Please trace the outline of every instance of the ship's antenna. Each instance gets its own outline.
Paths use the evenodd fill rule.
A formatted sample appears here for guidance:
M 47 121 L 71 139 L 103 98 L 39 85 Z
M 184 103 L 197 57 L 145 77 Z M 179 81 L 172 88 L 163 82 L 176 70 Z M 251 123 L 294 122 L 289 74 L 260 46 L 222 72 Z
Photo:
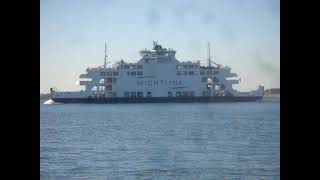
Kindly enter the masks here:
M 104 54 L 105 52 L 104 59 L 104 68 L 106 68 L 107 60 L 107 45 L 105 41 L 105 49 Z
M 211 67 L 211 61 L 210 48 L 210 42 L 208 42 L 208 67 Z

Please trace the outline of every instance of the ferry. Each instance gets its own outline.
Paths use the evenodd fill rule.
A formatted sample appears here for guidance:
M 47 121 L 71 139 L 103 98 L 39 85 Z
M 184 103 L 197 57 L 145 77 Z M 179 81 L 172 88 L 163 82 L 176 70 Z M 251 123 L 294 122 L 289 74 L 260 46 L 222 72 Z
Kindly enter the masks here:
M 132 63 L 121 60 L 108 67 L 107 43 L 105 43 L 104 65 L 92 68 L 87 68 L 86 73 L 79 75 L 78 85 L 84 88 L 79 91 L 60 91 L 55 88 L 50 88 L 51 98 L 54 102 L 61 103 L 204 103 L 227 102 L 243 102 L 258 101 L 262 99 L 264 94 L 264 87 L 259 85 L 257 89 L 247 92 L 242 92 L 238 91 L 233 88 L 233 84 L 239 84 L 240 80 L 237 74 L 232 72 L 230 67 L 218 64 L 211 60 L 210 51 L 210 43 L 208 43 L 208 54 L 207 65 L 201 65 L 200 61 L 180 61 L 175 58 L 176 51 L 172 49 L 163 47 L 158 43 L 154 41 L 152 50 L 145 49 L 140 51 L 141 58 L 136 62 Z

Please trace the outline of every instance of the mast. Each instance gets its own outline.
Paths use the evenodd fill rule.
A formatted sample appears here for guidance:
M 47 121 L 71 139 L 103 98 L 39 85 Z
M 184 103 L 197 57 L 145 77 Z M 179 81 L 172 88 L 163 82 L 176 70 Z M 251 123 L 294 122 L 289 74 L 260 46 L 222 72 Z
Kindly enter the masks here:
M 105 52 L 104 59 L 104 68 L 106 68 L 107 62 L 107 56 L 108 58 L 107 53 L 107 45 L 105 41 L 105 49 L 104 54 Z
M 210 42 L 208 42 L 208 67 L 211 67 L 211 61 L 210 48 Z

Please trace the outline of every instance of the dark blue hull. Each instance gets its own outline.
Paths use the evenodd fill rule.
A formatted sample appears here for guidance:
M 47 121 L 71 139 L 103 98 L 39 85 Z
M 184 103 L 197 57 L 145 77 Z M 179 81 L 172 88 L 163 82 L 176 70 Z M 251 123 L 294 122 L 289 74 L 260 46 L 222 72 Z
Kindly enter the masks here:
M 135 98 L 125 97 L 103 98 L 53 98 L 51 99 L 55 102 L 64 103 L 95 103 L 106 104 L 127 103 L 205 103 L 226 102 L 250 102 L 260 100 L 262 99 L 262 96 L 243 96 L 239 97 L 231 96 L 224 96 L 222 97 L 151 97 Z

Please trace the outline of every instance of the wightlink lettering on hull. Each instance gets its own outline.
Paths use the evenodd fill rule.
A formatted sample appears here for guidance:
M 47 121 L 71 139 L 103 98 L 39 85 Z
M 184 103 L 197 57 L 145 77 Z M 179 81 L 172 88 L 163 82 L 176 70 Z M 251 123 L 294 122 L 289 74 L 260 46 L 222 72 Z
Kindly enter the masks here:
M 182 80 L 140 80 L 136 81 L 138 86 L 160 86 L 175 85 L 183 85 L 182 82 Z

